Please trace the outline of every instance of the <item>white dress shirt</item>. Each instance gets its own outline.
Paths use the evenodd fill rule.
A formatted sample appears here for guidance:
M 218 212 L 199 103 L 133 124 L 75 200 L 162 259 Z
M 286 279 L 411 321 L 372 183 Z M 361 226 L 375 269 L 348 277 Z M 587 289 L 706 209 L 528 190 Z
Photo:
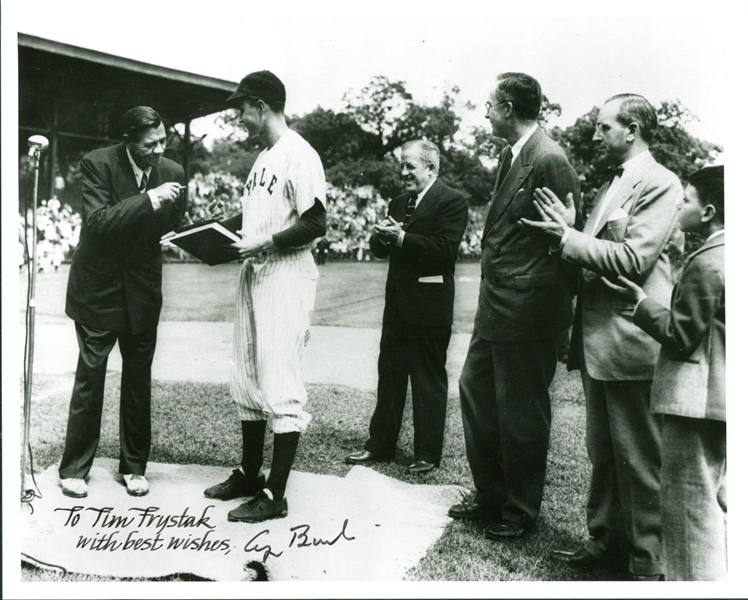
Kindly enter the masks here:
M 648 156 L 650 156 L 650 152 L 646 150 L 623 162 L 625 163 L 619 166 L 623 168 L 623 176 L 616 174 L 602 199 L 600 209 L 597 214 L 595 223 L 591 231 L 595 231 L 608 206 L 620 189 L 624 181 L 632 176 L 638 165 Z M 568 229 L 561 238 L 559 247 L 563 247 L 569 235 Z
M 526 143 L 538 127 L 537 122 L 511 147 L 512 159 L 511 165 L 513 165 L 517 157 Z
M 419 206 L 418 205 L 435 181 L 436 177 L 435 176 L 417 196 L 415 202 L 415 207 Z M 404 230 L 399 233 L 396 243 L 397 247 L 402 247 L 405 232 Z
M 149 180 L 150 176 L 153 167 L 148 167 L 147 169 L 143 170 L 136 164 L 131 155 L 128 148 L 125 149 L 130 163 L 133 170 L 138 187 L 140 187 L 143 175 L 144 173 Z M 150 199 L 154 211 L 159 209 L 161 205 L 160 201 L 154 189 L 146 191 Z

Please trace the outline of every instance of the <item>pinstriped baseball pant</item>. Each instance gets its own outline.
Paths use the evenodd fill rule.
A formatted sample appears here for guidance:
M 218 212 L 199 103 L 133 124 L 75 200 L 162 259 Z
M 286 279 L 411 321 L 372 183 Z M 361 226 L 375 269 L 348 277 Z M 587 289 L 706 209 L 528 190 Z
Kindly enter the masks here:
M 310 335 L 310 319 L 316 292 L 316 268 L 309 252 L 295 257 L 263 262 L 253 259 L 246 260 L 242 266 L 236 298 L 233 353 L 230 387 L 230 392 L 237 406 L 239 419 L 251 421 L 268 420 L 274 433 L 304 432 L 312 416 L 304 411 L 307 395 L 302 379 L 302 366 L 304 349 Z

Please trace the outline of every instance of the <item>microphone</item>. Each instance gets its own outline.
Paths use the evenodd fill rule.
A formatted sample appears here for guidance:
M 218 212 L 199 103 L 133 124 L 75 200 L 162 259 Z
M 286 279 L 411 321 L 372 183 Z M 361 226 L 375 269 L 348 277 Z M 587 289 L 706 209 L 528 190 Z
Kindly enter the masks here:
M 33 135 L 28 140 L 28 144 L 30 148 L 28 155 L 32 156 L 36 153 L 40 153 L 46 150 L 49 145 L 49 141 L 46 137 L 39 135 Z

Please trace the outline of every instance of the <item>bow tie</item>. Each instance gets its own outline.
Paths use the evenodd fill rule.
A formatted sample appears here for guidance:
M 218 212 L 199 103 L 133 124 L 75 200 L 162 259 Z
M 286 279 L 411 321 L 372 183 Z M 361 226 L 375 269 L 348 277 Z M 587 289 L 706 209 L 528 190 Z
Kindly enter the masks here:
M 620 178 L 623 176 L 624 171 L 624 167 L 623 166 L 619 166 L 616 168 L 611 170 L 609 174 L 609 177 L 611 181 L 617 176 Z

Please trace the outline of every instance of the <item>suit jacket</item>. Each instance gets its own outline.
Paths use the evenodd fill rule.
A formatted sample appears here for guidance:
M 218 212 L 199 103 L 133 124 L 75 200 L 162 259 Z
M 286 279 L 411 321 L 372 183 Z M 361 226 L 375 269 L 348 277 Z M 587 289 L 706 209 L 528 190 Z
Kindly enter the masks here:
M 549 253 L 548 242 L 544 236 L 522 230 L 517 223 L 521 217 L 537 220 L 537 212 L 532 202 L 534 190 L 539 187 L 549 187 L 562 199 L 571 191 L 579 202 L 579 181 L 562 148 L 539 128 L 529 138 L 499 186 L 493 193 L 492 203 L 487 215 L 482 237 L 481 280 L 478 307 L 475 319 L 475 334 L 481 338 L 492 341 L 529 341 L 555 338 L 572 323 L 571 294 L 562 261 Z M 510 148 L 503 151 L 503 160 L 511 160 Z
M 624 299 L 608 287 L 602 279 L 615 280 L 619 274 L 640 285 L 652 299 L 664 305 L 668 303 L 672 288 L 670 264 L 666 249 L 669 240 L 682 239 L 678 234 L 678 214 L 683 194 L 681 183 L 677 176 L 659 164 L 648 152 L 611 201 L 597 226 L 593 229 L 604 196 L 609 186 L 605 185 L 600 189 L 583 232 L 571 230 L 561 252 L 563 258 L 583 267 L 582 271 L 568 366 L 569 370 L 580 367 L 582 350 L 586 368 L 592 378 L 605 381 L 626 380 L 652 380 L 659 346 L 655 340 L 633 323 L 634 303 Z
M 725 395 L 725 306 L 724 233 L 710 240 L 687 258 L 681 278 L 673 290 L 670 311 L 648 297 L 639 303 L 634 314 L 634 322 L 662 345 L 655 369 L 652 393 L 652 412 L 725 421 L 726 414 Z
M 419 203 L 409 221 L 404 227 L 405 233 L 401 249 L 394 244 L 384 244 L 375 231 L 370 238 L 370 247 L 373 254 L 381 258 L 389 256 L 390 262 L 386 286 L 386 297 L 383 322 L 391 322 L 399 316 L 404 323 L 420 326 L 437 326 L 448 327 L 452 324 L 455 287 L 454 274 L 457 251 L 468 222 L 468 209 L 465 199 L 456 191 L 437 178 Z M 403 222 L 410 194 L 405 194 L 392 200 L 387 211 L 396 221 Z M 441 277 L 442 282 L 420 282 L 423 277 Z
M 186 205 L 184 194 L 175 203 L 166 203 L 155 212 L 147 192 L 141 193 L 123 143 L 94 151 L 81 158 L 83 211 L 80 240 L 73 257 L 67 288 L 66 314 L 77 322 L 95 328 L 113 331 L 129 331 L 134 334 L 156 328 L 162 303 L 161 282 L 162 273 L 160 237 L 180 224 Z M 163 157 L 160 164 L 152 168 L 146 189 L 151 189 L 170 181 L 184 183 L 184 170 L 180 165 Z

